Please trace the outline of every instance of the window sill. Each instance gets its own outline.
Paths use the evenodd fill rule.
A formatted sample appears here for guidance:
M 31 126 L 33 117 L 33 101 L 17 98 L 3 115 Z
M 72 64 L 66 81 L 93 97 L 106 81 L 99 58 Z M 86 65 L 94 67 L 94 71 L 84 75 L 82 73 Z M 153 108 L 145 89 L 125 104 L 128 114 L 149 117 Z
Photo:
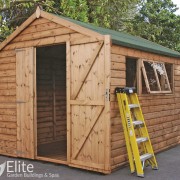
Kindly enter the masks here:
M 148 94 L 139 94 L 137 95 L 142 97 L 151 96 L 174 96 L 176 94 L 172 93 L 166 93 L 168 94 L 164 93 L 157 93 L 155 94 L 151 93 L 153 94 L 150 93 Z

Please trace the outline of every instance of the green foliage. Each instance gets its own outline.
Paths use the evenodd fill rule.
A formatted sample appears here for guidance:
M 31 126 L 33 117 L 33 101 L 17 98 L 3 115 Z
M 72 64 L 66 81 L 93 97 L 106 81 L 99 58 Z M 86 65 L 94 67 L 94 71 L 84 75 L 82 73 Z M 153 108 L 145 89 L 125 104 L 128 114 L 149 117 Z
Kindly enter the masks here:
M 61 0 L 61 4 L 60 8 L 63 15 L 70 17 L 74 19 L 79 20 L 85 22 L 89 22 L 102 27 L 110 28 L 118 30 L 120 29 L 122 30 L 125 23 L 127 19 L 131 19 L 132 15 L 133 14 L 129 12 L 135 9 L 136 5 L 139 0 L 123 0 L 119 1 L 115 0 Z
M 35 12 L 37 5 L 40 5 L 45 11 L 49 12 L 58 13 L 57 9 L 54 7 L 59 7 L 59 0 L 15 0 L 0 0 L 0 41 L 2 41 L 10 34 L 15 30 L 17 26 L 19 26 L 34 12 Z
M 140 36 L 144 38 L 175 50 L 180 51 L 180 16 L 175 15 L 175 13 L 177 9 L 176 5 L 173 4 L 171 0 L 144 0 L 140 5 L 140 9 L 138 14 L 134 17 L 133 21 L 126 27 L 127 32 L 128 32 L 134 35 Z
M 137 36 L 140 36 L 144 38 L 158 43 L 162 45 L 178 51 L 180 51 L 180 16 L 175 15 L 176 7 L 171 0 L 0 0 L 0 41 L 2 41 L 27 19 L 35 10 L 38 5 L 42 7 L 44 11 L 62 15 L 67 16 L 80 21 L 92 23 L 98 26 L 104 27 L 120 31 L 125 31 Z
M 89 18 L 89 22 L 98 25 L 98 26 L 110 28 L 116 30 L 123 30 L 126 25 L 127 21 L 130 21 L 133 17 L 134 16 L 133 13 L 136 9 L 136 6 L 139 1 L 140 0 L 123 0 L 119 1 L 115 0 L 99 0 L 95 1 L 88 1 L 89 13 L 88 12 Z
M 88 9 L 87 2 L 83 0 L 62 0 L 60 5 L 61 11 L 65 16 L 70 17 L 77 20 L 85 22 L 88 22 Z
M 79 20 L 85 22 L 89 22 L 99 26 L 104 27 L 111 28 L 116 30 L 120 30 L 124 29 L 127 20 L 132 19 L 132 15 L 131 11 L 136 7 L 138 0 L 123 0 L 119 1 L 113 0 L 25 0 L 0 0 L 0 42 L 16 28 L 16 27 L 21 25 L 35 10 L 38 4 L 46 11 L 70 17 L 74 19 Z

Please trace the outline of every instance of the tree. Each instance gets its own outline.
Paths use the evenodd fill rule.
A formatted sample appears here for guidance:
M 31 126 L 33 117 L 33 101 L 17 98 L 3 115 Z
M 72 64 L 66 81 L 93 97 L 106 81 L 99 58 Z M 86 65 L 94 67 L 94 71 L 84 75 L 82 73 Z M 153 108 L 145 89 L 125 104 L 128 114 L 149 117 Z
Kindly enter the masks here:
M 60 13 L 56 7 L 59 7 L 60 3 L 59 4 L 59 0 L 15 0 L 0 0 L 0 41 L 2 41 L 10 34 L 16 29 L 16 27 L 21 25 L 36 9 L 37 5 L 39 5 L 46 11 L 56 13 Z
M 134 12 L 136 9 L 136 7 L 137 3 L 141 0 L 119 0 L 121 1 L 113 0 L 87 0 L 88 10 L 88 18 L 89 22 L 99 26 L 108 28 L 116 30 L 123 30 L 126 23 L 131 20 L 134 16 Z
M 88 22 L 88 8 L 87 1 L 83 0 L 61 0 L 60 7 L 60 9 L 63 15 L 68 17 L 72 17 L 70 18 L 74 19 L 84 22 Z
M 133 18 L 133 12 L 135 8 L 137 3 L 140 0 L 123 0 L 119 1 L 113 0 L 0 0 L 0 41 L 4 40 L 7 36 L 15 30 L 17 26 L 20 26 L 22 22 L 24 22 L 36 9 L 37 5 L 40 5 L 45 11 L 70 17 L 74 19 L 79 20 L 85 22 L 89 22 L 99 26 L 105 27 L 117 30 L 121 30 L 124 29 L 126 23 Z
M 173 4 L 171 0 L 143 0 L 141 4 L 139 6 L 139 12 L 134 18 L 132 22 L 126 27 L 126 31 L 134 35 L 140 36 L 144 38 L 175 50 L 180 51 L 180 16 L 176 15 L 175 14 L 175 13 L 177 9 L 176 5 Z

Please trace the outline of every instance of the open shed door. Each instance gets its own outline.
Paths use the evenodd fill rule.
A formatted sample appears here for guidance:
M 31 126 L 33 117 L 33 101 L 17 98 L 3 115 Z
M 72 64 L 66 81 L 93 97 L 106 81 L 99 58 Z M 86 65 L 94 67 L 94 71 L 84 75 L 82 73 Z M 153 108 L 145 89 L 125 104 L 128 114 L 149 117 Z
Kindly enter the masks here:
M 70 123 L 68 127 L 69 137 L 70 135 L 70 141 L 68 144 L 71 149 L 69 153 L 70 155 L 70 163 L 72 166 L 104 172 L 108 172 L 110 169 L 110 152 L 109 141 L 110 137 L 109 132 L 110 124 L 109 126 L 110 119 L 106 106 L 109 102 L 109 90 L 106 85 L 109 84 L 107 80 L 110 76 L 106 74 L 105 50 L 106 50 L 104 41 L 97 41 L 95 42 L 86 43 L 78 44 L 70 44 L 70 58 L 69 56 L 70 63 L 66 64 L 69 66 L 70 72 L 67 76 L 67 82 L 70 78 L 70 90 L 69 88 L 70 100 L 69 98 L 70 104 L 69 109 Z M 110 65 L 109 67 L 108 67 L 110 72 Z
M 16 87 L 17 119 L 17 156 L 21 157 L 34 159 L 34 116 L 33 107 L 34 103 L 33 99 L 34 77 L 34 52 L 34 48 L 25 48 L 23 49 L 17 49 L 16 52 Z

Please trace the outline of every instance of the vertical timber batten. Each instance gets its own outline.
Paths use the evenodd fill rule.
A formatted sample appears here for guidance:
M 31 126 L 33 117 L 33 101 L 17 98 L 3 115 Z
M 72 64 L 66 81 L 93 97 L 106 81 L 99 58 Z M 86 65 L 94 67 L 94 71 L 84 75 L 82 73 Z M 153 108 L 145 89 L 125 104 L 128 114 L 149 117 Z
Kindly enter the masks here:
M 110 118 L 111 120 L 110 113 L 110 87 L 111 69 L 111 37 L 109 35 L 105 35 L 105 69 L 105 81 L 106 93 L 109 93 L 105 95 L 108 96 L 105 99 L 105 114 L 106 112 L 105 119 L 106 123 L 105 124 L 106 133 L 105 142 L 105 152 L 106 156 L 105 161 L 105 170 L 109 171 L 110 173 L 111 169 L 110 163 L 111 157 L 111 150 L 110 152 L 111 146 L 111 125 Z
M 20 157 L 29 158 L 34 159 L 34 145 L 35 147 L 34 138 L 34 111 L 33 107 L 34 103 L 34 49 L 32 46 L 31 48 L 17 49 L 16 52 L 16 92 L 17 114 L 17 155 Z
M 37 63 L 36 58 L 36 48 L 34 48 L 34 59 L 33 63 L 34 61 L 33 68 L 33 75 L 34 79 L 33 88 L 34 104 L 33 112 L 34 114 L 34 125 L 33 123 L 34 127 L 34 133 L 33 131 L 34 137 L 34 155 L 36 159 L 37 155 L 37 79 L 36 75 L 37 77 L 36 66 Z
M 66 96 L 67 104 L 66 102 L 67 115 L 66 113 L 67 121 L 67 160 L 68 164 L 70 163 L 71 149 L 71 121 L 70 117 L 71 119 L 70 100 L 70 60 L 71 62 L 70 57 L 70 41 L 67 41 L 66 44 Z

